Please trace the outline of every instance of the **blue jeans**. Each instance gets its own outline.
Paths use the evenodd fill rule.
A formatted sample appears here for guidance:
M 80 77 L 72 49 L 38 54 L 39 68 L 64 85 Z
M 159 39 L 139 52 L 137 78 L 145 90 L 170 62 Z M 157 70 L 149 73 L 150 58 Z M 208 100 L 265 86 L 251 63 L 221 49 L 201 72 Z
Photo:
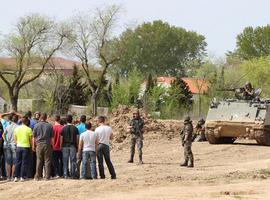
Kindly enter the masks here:
M 97 175 L 96 162 L 96 152 L 92 151 L 85 151 L 84 153 L 83 151 L 82 166 L 82 176 L 83 178 L 87 178 L 87 168 L 88 160 L 90 157 L 90 161 L 91 177 L 93 179 L 97 179 Z
M 27 174 L 28 162 L 29 158 L 30 148 L 17 147 L 16 152 L 16 162 L 14 176 L 18 178 L 20 177 L 25 178 L 27 178 Z
M 104 179 L 105 177 L 103 161 L 103 157 L 104 157 L 106 164 L 110 173 L 112 179 L 114 179 L 116 178 L 116 174 L 112 163 L 110 157 L 110 149 L 108 145 L 100 143 L 98 147 L 98 156 L 99 170 L 99 174 L 101 179 Z
M 77 168 L 76 149 L 73 145 L 72 147 L 64 147 L 62 148 L 63 164 L 63 175 L 64 177 L 68 177 L 68 172 L 70 172 L 70 176 L 73 178 L 77 178 L 78 177 Z M 69 160 L 71 165 L 71 167 L 70 171 L 69 169 Z
M 10 166 L 15 165 L 16 157 L 16 145 L 12 144 L 7 144 L 9 145 L 4 146 L 4 152 L 6 164 Z

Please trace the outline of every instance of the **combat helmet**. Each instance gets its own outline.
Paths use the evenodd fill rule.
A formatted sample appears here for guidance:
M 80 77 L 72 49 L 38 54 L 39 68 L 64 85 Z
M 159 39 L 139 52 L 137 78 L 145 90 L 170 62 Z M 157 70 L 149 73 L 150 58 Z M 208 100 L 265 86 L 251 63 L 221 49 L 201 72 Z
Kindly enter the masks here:
M 190 120 L 190 116 L 186 116 L 184 119 L 184 121 L 185 123 L 190 122 L 191 118 Z
M 198 122 L 203 124 L 205 122 L 204 118 L 201 117 L 198 121 Z
M 252 86 L 250 82 L 246 82 L 245 84 L 245 88 L 251 88 Z

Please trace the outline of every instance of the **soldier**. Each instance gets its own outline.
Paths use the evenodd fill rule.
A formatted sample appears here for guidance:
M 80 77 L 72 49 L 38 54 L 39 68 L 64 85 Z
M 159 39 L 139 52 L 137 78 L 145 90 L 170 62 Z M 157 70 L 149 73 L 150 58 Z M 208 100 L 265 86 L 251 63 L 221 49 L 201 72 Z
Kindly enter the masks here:
M 191 148 L 192 144 L 193 132 L 193 128 L 192 121 L 191 121 L 189 116 L 186 116 L 184 122 L 184 126 L 180 134 L 180 136 L 182 140 L 182 145 L 184 148 L 184 162 L 179 165 L 181 166 L 194 167 L 194 161 L 193 154 Z
M 195 141 L 199 142 L 206 141 L 205 130 L 205 120 L 202 118 L 201 117 L 198 121 L 197 125 L 196 126 L 196 136 Z
M 139 164 L 143 164 L 142 157 L 143 138 L 143 130 L 144 122 L 140 115 L 139 111 L 138 110 L 133 113 L 133 118 L 130 122 L 128 128 L 130 130 L 131 136 L 130 157 L 130 161 L 129 159 L 128 163 L 133 163 L 133 160 L 135 152 L 135 145 L 137 142 L 137 146 L 139 157 Z
M 244 99 L 247 100 L 251 100 L 255 98 L 254 90 L 250 82 L 247 82 L 244 87 L 243 96 Z

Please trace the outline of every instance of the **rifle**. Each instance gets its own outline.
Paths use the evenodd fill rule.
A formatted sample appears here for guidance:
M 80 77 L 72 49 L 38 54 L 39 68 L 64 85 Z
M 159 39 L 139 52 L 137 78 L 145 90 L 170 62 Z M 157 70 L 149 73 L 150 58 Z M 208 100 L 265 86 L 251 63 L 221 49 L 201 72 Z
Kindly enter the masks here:
M 241 87 L 243 88 L 226 88 L 216 90 L 218 91 L 228 91 L 238 93 L 243 93 L 245 90 L 245 88 Z
M 180 137 L 182 144 L 183 147 L 184 145 L 184 137 L 185 137 L 183 129 L 180 131 Z

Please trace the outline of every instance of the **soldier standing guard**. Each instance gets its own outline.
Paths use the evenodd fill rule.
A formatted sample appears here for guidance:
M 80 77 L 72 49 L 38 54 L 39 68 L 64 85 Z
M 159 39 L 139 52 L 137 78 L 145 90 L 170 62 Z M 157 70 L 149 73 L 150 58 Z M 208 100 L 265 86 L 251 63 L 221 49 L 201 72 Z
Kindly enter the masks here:
M 139 157 L 139 164 L 143 164 L 142 157 L 143 138 L 143 130 L 144 122 L 142 118 L 141 119 L 140 114 L 138 110 L 137 109 L 134 113 L 133 111 L 133 118 L 130 122 L 128 128 L 131 134 L 131 138 L 130 155 L 130 161 L 129 159 L 128 163 L 133 163 L 133 160 L 135 152 L 135 145 L 137 142 L 137 146 Z
M 184 148 L 184 162 L 179 165 L 181 166 L 194 167 L 194 161 L 193 154 L 191 149 L 193 136 L 193 128 L 192 121 L 191 121 L 189 116 L 187 116 L 184 121 L 184 126 L 180 134 L 180 136 L 182 140 L 182 145 Z

